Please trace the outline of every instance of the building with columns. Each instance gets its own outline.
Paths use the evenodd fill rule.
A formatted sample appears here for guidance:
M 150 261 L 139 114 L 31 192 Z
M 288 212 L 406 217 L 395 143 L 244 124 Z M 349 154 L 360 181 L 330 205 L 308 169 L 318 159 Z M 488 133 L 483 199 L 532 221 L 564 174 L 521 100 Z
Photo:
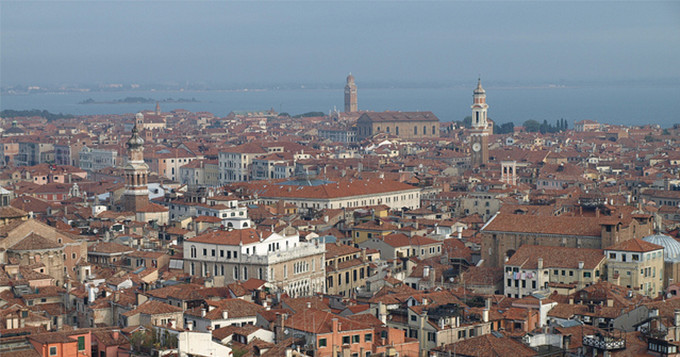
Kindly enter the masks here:
M 350 73 L 347 77 L 347 83 L 344 91 L 345 95 L 344 104 L 344 112 L 349 113 L 358 111 L 357 92 L 357 87 L 354 81 L 354 76 Z
M 517 186 L 517 161 L 501 161 L 501 181 L 508 185 Z
M 485 91 L 482 87 L 481 82 L 479 78 L 477 86 L 473 93 L 472 118 L 472 128 L 470 131 L 470 142 L 472 155 L 471 160 L 472 167 L 478 167 L 487 164 L 489 159 L 488 142 L 488 137 L 491 133 L 487 119 L 488 106 L 486 102 L 486 96 Z

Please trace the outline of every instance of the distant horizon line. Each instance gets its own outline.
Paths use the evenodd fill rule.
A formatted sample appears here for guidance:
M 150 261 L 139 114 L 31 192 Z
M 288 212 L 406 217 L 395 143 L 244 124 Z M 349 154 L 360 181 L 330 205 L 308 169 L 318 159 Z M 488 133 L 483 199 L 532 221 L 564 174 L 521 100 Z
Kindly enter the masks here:
M 149 82 L 145 83 L 125 82 L 66 83 L 54 84 L 43 84 L 39 83 L 19 84 L 8 86 L 0 86 L 0 90 L 4 93 L 22 91 L 41 93 L 86 90 L 83 92 L 116 92 L 183 91 L 235 91 L 280 90 L 335 90 L 344 88 L 344 83 L 334 82 L 245 82 L 223 83 L 199 81 L 193 82 L 188 81 L 182 82 L 170 81 L 172 82 Z M 495 89 L 539 89 L 572 88 L 599 86 L 638 86 L 636 85 L 680 86 L 680 78 L 665 78 L 661 79 L 574 80 L 509 81 L 505 80 L 494 80 L 482 81 L 484 87 Z M 474 89 L 476 82 L 468 81 L 370 81 L 362 82 L 357 80 L 357 86 L 361 89 L 413 89 L 470 88 Z

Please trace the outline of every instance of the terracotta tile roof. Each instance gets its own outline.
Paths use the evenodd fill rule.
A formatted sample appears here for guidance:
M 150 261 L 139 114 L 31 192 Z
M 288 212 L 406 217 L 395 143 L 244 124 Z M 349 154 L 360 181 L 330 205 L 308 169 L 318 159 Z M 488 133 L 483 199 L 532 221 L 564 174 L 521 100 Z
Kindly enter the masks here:
M 368 330 L 372 329 L 369 325 L 336 315 L 326 311 L 317 310 L 312 308 L 313 309 L 306 309 L 289 317 L 285 322 L 285 323 L 289 328 L 301 331 L 317 334 L 321 334 L 330 333 L 332 330 L 332 320 L 337 318 L 340 331 L 347 331 Z
M 256 317 L 257 313 L 266 309 L 259 305 L 237 298 L 232 299 L 225 299 L 217 301 L 207 301 L 208 305 L 212 306 L 212 310 L 206 312 L 205 319 L 212 320 L 222 320 L 223 316 L 222 312 L 226 310 L 229 319 L 233 318 Z M 200 317 L 202 313 L 200 308 L 196 308 L 185 311 L 185 314 L 187 314 Z
M 155 300 L 149 300 L 138 306 L 136 309 L 127 312 L 122 315 L 129 316 L 133 316 L 137 314 L 145 314 L 149 315 L 166 314 L 173 313 L 182 312 L 182 308 L 174 306 Z
M 633 252 L 647 252 L 657 250 L 664 249 L 664 247 L 643 240 L 637 239 L 629 239 L 629 240 L 621 242 L 613 246 L 606 248 L 608 250 L 622 251 Z
M 572 248 L 568 247 L 539 246 L 534 245 L 522 245 L 505 264 L 509 266 L 518 266 L 525 269 L 538 269 L 538 259 L 542 257 L 544 268 L 559 268 L 578 269 L 580 262 L 584 262 L 584 269 L 593 269 L 605 259 L 604 251 L 600 249 Z
M 132 252 L 136 249 L 117 243 L 113 242 L 101 242 L 87 249 L 89 252 L 100 253 L 110 254 L 117 253 L 121 253 Z
M 215 329 L 212 333 L 213 338 L 217 338 L 221 341 L 228 337 L 231 337 L 236 331 L 240 329 L 240 327 L 239 326 L 231 325 L 227 325 L 229 326 L 222 327 Z
M 435 348 L 434 350 L 441 351 L 449 351 L 454 352 L 458 355 L 463 356 L 479 356 L 482 350 L 484 356 L 499 356 L 497 357 L 511 356 L 526 357 L 535 356 L 537 352 L 521 343 L 511 338 L 498 334 L 493 333 L 471 338 L 448 345 Z
M 290 308 L 293 312 L 300 312 L 308 308 L 308 302 L 313 309 L 325 311 L 330 311 L 330 308 L 328 299 L 323 299 L 319 297 L 301 297 L 299 298 L 286 298 L 282 299 L 282 306 Z
M 483 227 L 482 232 L 507 232 L 564 235 L 580 236 L 601 237 L 601 227 L 599 218 L 592 217 L 552 216 L 543 216 L 521 215 L 499 213 Z
M 9 249 L 14 250 L 26 250 L 49 249 L 57 249 L 63 246 L 35 233 L 32 233 L 27 236 L 18 242 Z
M 404 183 L 383 179 L 368 179 L 364 180 L 356 179 L 343 178 L 331 183 L 312 186 L 307 186 L 283 185 L 279 182 L 264 181 L 240 184 L 238 186 L 245 186 L 249 192 L 257 192 L 261 198 L 302 198 L 331 199 L 335 198 L 348 197 L 414 190 L 418 190 L 418 188 Z
M 339 256 L 343 256 L 347 255 L 360 253 L 362 249 L 351 246 L 343 244 L 334 243 L 330 243 L 325 245 L 326 250 L 325 255 L 326 259 L 331 259 Z
M 420 246 L 436 244 L 441 244 L 441 242 L 432 239 L 417 235 L 410 237 L 400 233 L 390 234 L 384 237 L 383 239 L 385 243 L 393 247 Z
M 186 240 L 185 242 L 193 242 L 213 244 L 231 245 L 248 244 L 256 243 L 260 241 L 260 235 L 264 240 L 271 235 L 271 233 L 258 231 L 252 228 L 244 229 L 228 231 L 224 230 L 219 230 L 208 232 Z
M 434 121 L 439 122 L 439 119 L 431 111 L 413 112 L 389 111 L 384 112 L 369 112 L 362 114 L 360 118 L 356 120 L 359 121 L 384 122 L 402 121 L 406 122 L 423 121 Z

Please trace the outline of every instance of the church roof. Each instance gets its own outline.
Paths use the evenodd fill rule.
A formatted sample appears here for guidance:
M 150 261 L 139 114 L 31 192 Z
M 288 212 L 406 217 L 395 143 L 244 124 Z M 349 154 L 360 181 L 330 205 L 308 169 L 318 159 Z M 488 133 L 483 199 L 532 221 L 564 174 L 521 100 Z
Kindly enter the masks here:
M 28 250 L 51 249 L 56 249 L 62 247 L 61 245 L 37 234 L 32 233 L 14 245 L 9 249 L 14 250 Z
M 368 112 L 363 114 L 358 120 L 360 122 L 364 121 L 377 122 L 396 122 L 394 121 L 403 122 L 426 121 L 439 122 L 439 118 L 430 111 L 416 112 L 406 112 L 387 111 L 383 112 Z

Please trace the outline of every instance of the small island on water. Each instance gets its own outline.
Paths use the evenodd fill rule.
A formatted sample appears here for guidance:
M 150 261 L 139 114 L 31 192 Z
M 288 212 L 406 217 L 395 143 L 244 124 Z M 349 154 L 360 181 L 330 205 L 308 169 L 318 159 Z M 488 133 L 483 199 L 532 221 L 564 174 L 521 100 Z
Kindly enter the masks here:
M 78 103 L 79 104 L 138 104 L 157 103 L 155 102 L 164 103 L 197 103 L 201 102 L 194 98 L 189 99 L 185 98 L 179 98 L 177 99 L 169 98 L 158 100 L 150 98 L 138 97 L 127 97 L 123 99 L 118 99 L 110 101 L 99 101 L 89 98 Z

